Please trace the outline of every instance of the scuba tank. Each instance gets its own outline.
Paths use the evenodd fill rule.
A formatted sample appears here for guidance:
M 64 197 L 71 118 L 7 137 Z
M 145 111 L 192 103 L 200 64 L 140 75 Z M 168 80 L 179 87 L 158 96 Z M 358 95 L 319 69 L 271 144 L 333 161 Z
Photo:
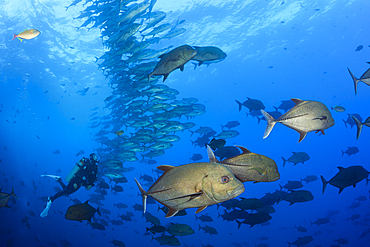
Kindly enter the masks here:
M 76 163 L 76 164 L 72 169 L 68 175 L 65 177 L 67 178 L 65 178 L 68 183 L 70 182 L 70 181 L 79 170 L 80 170 L 84 163 L 84 159 L 81 159 L 80 161 Z

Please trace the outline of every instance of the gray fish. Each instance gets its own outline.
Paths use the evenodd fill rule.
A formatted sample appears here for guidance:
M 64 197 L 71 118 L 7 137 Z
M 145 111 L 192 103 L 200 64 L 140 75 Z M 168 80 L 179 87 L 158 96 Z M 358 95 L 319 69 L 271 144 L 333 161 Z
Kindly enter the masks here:
M 221 125 L 222 129 L 222 131 L 225 127 L 229 129 L 239 126 L 241 124 L 237 121 L 229 121 L 227 124 L 223 125 Z
M 346 128 L 347 128 L 347 124 L 349 124 L 351 126 L 351 130 L 353 126 L 357 124 L 355 122 L 352 117 L 352 116 L 356 117 L 359 121 L 362 121 L 362 117 L 358 114 L 348 114 L 347 120 L 342 119 L 344 123 Z
M 185 32 L 187 30 L 184 28 L 179 28 L 174 30 L 173 30 L 169 32 L 161 38 L 164 39 L 168 38 L 169 39 L 177 36 Z
M 174 236 L 162 235 L 162 236 L 155 238 L 151 238 L 159 242 L 161 246 L 162 245 L 179 246 L 180 246 L 180 244 L 179 240 L 175 237 Z
M 203 159 L 203 156 L 200 154 L 193 154 L 193 155 L 190 159 L 190 160 L 195 161 L 197 161 Z
M 278 109 L 281 109 L 285 111 L 286 113 L 287 111 L 287 110 L 291 109 L 295 105 L 293 101 L 289 100 L 282 100 L 284 101 L 280 101 L 283 102 L 279 105 Z
M 301 180 L 301 181 L 305 181 L 307 183 L 315 181 L 318 179 L 316 175 L 307 175 L 306 178 L 302 179 Z
M 353 75 L 349 68 L 347 68 L 354 82 L 355 91 L 355 95 L 357 94 L 357 90 L 358 82 L 360 82 L 361 81 L 370 86 L 370 69 L 369 69 L 358 79 Z M 370 62 L 366 62 L 369 63 L 370 65 Z
M 363 45 L 358 45 L 355 50 L 357 53 L 357 51 L 361 51 L 363 49 Z
M 343 106 L 339 106 L 335 105 L 337 106 L 331 107 L 331 109 L 337 112 L 344 112 L 346 110 Z
M 224 131 L 218 134 L 216 137 L 220 139 L 224 139 L 231 138 L 235 137 L 239 135 L 239 132 L 238 132 L 234 130 L 226 130 L 228 131 Z
M 290 205 L 292 205 L 295 203 L 301 202 L 305 202 L 313 200 L 314 198 L 311 192 L 306 190 L 294 190 L 296 191 L 292 191 L 292 192 L 285 196 L 283 200 L 290 202 Z
M 207 215 L 202 215 L 199 217 L 198 217 L 195 215 L 197 221 L 198 219 L 201 220 L 203 222 L 212 222 L 213 221 L 212 217 L 211 217 Z
M 239 196 L 245 189 L 243 185 L 233 174 L 228 168 L 221 164 L 215 163 L 194 163 L 175 167 L 166 165 L 157 167 L 165 172 L 146 192 L 142 187 L 139 182 L 135 179 L 142 195 L 144 210 L 144 214 L 146 210 L 146 199 L 149 194 L 156 200 L 167 207 L 169 211 L 165 217 L 171 217 L 181 210 L 188 208 L 198 208 L 196 214 L 200 212 L 210 205 L 216 204 L 233 198 Z
M 85 203 L 73 205 L 68 208 L 66 213 L 65 216 L 65 217 L 67 220 L 78 221 L 82 222 L 82 220 L 86 220 L 90 222 L 92 217 L 97 211 L 100 216 L 100 212 L 98 207 L 98 209 L 93 208 L 92 206 L 88 204 L 88 201 L 85 202 Z
M 366 179 L 366 185 L 369 181 L 368 176 L 369 176 L 369 172 L 361 166 L 350 166 L 346 168 L 340 167 L 338 165 L 339 172 L 332 178 L 328 181 L 325 180 L 323 176 L 321 176 L 321 179 L 323 183 L 322 195 L 323 194 L 326 188 L 327 184 L 331 184 L 335 187 L 339 188 L 339 195 L 343 190 L 345 188 L 351 186 L 356 187 L 356 184 L 364 179 Z
M 300 232 L 307 232 L 307 229 L 301 226 L 297 226 L 299 227 L 295 226 L 296 229 Z
M 348 157 L 352 155 L 354 155 L 359 152 L 359 151 L 358 147 L 348 147 L 346 151 L 341 150 L 342 154 L 343 157 L 344 154 L 348 154 Z
M 195 50 L 196 48 L 197 54 L 190 60 L 194 60 L 199 62 L 198 66 L 202 65 L 204 63 L 208 65 L 212 62 L 214 63 L 222 61 L 227 57 L 226 53 L 224 53 L 221 49 L 217 47 L 211 46 L 202 47 L 194 46 Z
M 114 240 L 116 239 L 110 241 L 114 246 L 125 247 L 126 246 L 122 241 L 118 240 Z
M 329 218 L 318 218 L 316 221 L 312 222 L 311 221 L 311 226 L 314 224 L 318 225 L 317 226 L 319 225 L 326 224 L 330 222 Z
M 241 110 L 242 106 L 244 106 L 248 108 L 249 108 L 250 113 L 253 110 L 260 110 L 265 109 L 265 107 L 263 103 L 259 100 L 255 99 L 250 99 L 252 98 L 247 97 L 247 100 L 242 103 L 237 100 L 235 100 L 236 102 L 239 106 L 239 111 Z
M 301 181 L 291 181 L 287 180 L 289 181 L 281 188 L 284 188 L 288 190 L 293 190 L 298 189 L 303 187 L 303 185 Z
M 162 75 L 164 76 L 163 81 L 165 81 L 169 74 L 176 69 L 180 68 L 181 72 L 182 70 L 183 72 L 185 63 L 186 63 L 196 55 L 196 50 L 191 47 L 192 46 L 187 45 L 183 45 L 183 46 L 178 47 L 165 54 L 164 54 L 159 57 L 161 59 L 157 64 L 153 71 L 148 75 L 148 81 L 152 75 Z
M 190 235 L 194 234 L 194 230 L 188 225 L 184 224 L 178 224 L 172 223 L 172 225 L 165 230 L 173 236 L 183 236 Z
M 201 227 L 199 224 L 199 230 L 202 230 L 200 229 L 204 230 L 205 233 L 209 233 L 210 235 L 217 234 L 218 234 L 217 230 L 216 229 L 212 227 L 207 225 L 205 227 Z
M 310 159 L 309 155 L 307 153 L 303 152 L 292 152 L 293 154 L 292 156 L 287 159 L 286 159 L 282 157 L 284 164 L 283 162 L 283 167 L 284 167 L 287 161 L 293 163 L 295 167 L 296 164 L 300 163 L 304 164 L 304 162 Z
M 261 224 L 268 221 L 272 218 L 268 213 L 264 212 L 260 212 L 258 213 L 250 214 L 241 222 L 237 220 L 235 220 L 238 224 L 238 229 L 240 228 L 241 224 L 247 224 L 251 226 L 249 227 L 252 227 L 257 224 Z
M 300 246 L 306 245 L 311 242 L 313 241 L 313 240 L 312 236 L 307 236 L 303 237 L 297 237 L 299 238 L 292 243 L 288 242 L 289 246 L 290 247 L 291 245 L 295 245 L 299 247 Z
M 315 131 L 317 132 L 320 131 L 324 134 L 324 129 L 334 126 L 334 121 L 328 108 L 323 104 L 317 101 L 305 101 L 298 99 L 292 99 L 292 101 L 295 102 L 295 106 L 283 115 L 278 119 L 276 120 L 266 112 L 262 110 L 261 111 L 267 120 L 268 124 L 263 137 L 265 139 L 270 133 L 276 123 L 279 122 L 297 131 L 300 135 L 299 142 L 303 140 L 308 132 Z

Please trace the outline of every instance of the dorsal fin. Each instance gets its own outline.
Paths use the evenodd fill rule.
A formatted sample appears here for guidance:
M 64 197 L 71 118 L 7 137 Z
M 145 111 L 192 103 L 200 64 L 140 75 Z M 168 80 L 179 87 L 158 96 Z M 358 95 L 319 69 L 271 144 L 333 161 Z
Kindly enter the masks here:
M 165 173 L 169 171 L 174 168 L 176 168 L 174 166 L 166 165 L 160 165 L 162 166 L 158 166 L 157 169 L 164 171 Z
M 207 147 L 207 152 L 209 160 L 209 162 L 219 163 L 219 162 L 215 156 L 212 150 L 208 144 Z
M 296 98 L 291 98 L 291 99 L 296 105 L 303 102 L 303 100 Z
M 235 145 L 235 147 L 237 147 L 241 149 L 244 155 L 245 153 L 249 154 L 247 153 L 253 153 L 246 148 L 241 146 Z
M 84 201 L 84 204 L 88 204 L 88 200 L 89 201 L 88 199 L 85 203 Z
M 340 166 L 336 167 L 341 171 L 344 169 L 346 169 Z

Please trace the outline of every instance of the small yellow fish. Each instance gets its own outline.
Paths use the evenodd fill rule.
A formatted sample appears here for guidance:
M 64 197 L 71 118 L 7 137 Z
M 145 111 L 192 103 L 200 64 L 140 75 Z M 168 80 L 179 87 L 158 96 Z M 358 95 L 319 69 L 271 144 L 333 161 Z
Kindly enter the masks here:
M 12 40 L 16 39 L 17 38 L 21 41 L 23 41 L 23 39 L 27 39 L 28 40 L 32 39 L 36 37 L 40 34 L 40 31 L 39 31 L 35 29 L 29 29 L 27 30 L 26 28 L 26 30 L 18 34 L 19 35 L 15 34 L 14 33 L 13 38 Z
M 118 136 L 121 136 L 124 132 L 125 131 L 121 130 L 114 133 Z

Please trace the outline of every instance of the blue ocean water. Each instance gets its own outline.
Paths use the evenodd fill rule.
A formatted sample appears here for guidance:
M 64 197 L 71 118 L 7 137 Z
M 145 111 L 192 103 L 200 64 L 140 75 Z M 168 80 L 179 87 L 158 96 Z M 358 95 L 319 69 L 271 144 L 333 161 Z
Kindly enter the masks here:
M 343 246 L 369 246 L 369 188 L 364 180 L 338 194 L 338 188 L 328 185 L 323 195 L 320 174 L 328 181 L 339 172 L 338 168 L 359 165 L 370 171 L 368 152 L 370 130 L 364 125 L 360 138 L 356 141 L 356 127 L 344 123 L 351 114 L 359 114 L 364 122 L 369 115 L 369 87 L 360 81 L 355 95 L 353 82 L 347 68 L 358 78 L 369 68 L 368 59 L 370 48 L 368 25 L 370 19 L 367 1 L 210 1 L 175 1 L 157 0 L 151 11 L 163 11 L 167 16 L 158 25 L 168 23 L 174 27 L 187 29 L 181 35 L 152 44 L 146 48 L 157 50 L 184 45 L 218 47 L 228 55 L 223 61 L 195 68 L 191 61 L 186 63 L 184 71 L 174 70 L 164 82 L 161 76 L 156 84 L 163 84 L 179 92 L 175 99 L 195 98 L 206 108 L 205 113 L 193 118 L 184 116 L 166 120 L 194 123 L 193 132 L 202 127 L 210 127 L 219 134 L 228 121 L 238 121 L 240 125 L 231 129 L 239 132 L 238 136 L 226 139 L 226 146 L 240 145 L 247 148 L 252 152 L 270 157 L 277 163 L 280 174 L 279 181 L 258 183 L 244 182 L 245 192 L 237 198 L 261 198 L 268 192 L 273 193 L 289 181 L 299 181 L 309 175 L 314 175 L 319 179 L 309 183 L 303 182 L 303 189 L 312 192 L 313 200 L 291 205 L 283 200 L 273 206 L 276 212 L 270 214 L 272 219 L 265 223 L 252 226 L 242 224 L 239 229 L 236 221 L 224 221 L 220 216 L 226 211 L 223 206 L 211 205 L 199 214 L 212 216 L 213 222 L 202 222 L 194 216 L 196 209 L 186 209 L 187 215 L 168 218 L 158 209 L 159 203 L 148 205 L 147 211 L 159 219 L 161 225 L 167 227 L 173 222 L 190 225 L 195 234 L 177 237 L 182 246 L 287 246 L 302 237 L 310 236 L 314 239 L 304 246 L 335 246 L 340 238 L 348 240 Z M 132 63 L 127 67 L 123 61 L 133 55 L 101 57 L 117 47 L 106 42 L 119 30 L 112 25 L 143 1 L 46 1 L 1 1 L 0 72 L 0 130 L 0 186 L 3 192 L 10 193 L 13 187 L 18 199 L 10 198 L 9 207 L 0 208 L 0 232 L 1 246 L 114 246 L 110 241 L 120 240 L 127 246 L 158 246 L 159 242 L 152 239 L 162 235 L 146 231 L 152 224 L 132 206 L 143 203 L 134 179 L 146 174 L 157 180 L 156 167 L 160 165 L 180 166 L 191 162 L 192 154 L 201 154 L 204 158 L 196 162 L 208 162 L 206 147 L 192 144 L 202 135 L 185 130 L 175 132 L 181 139 L 162 155 L 153 158 L 157 164 L 148 164 L 141 161 L 147 152 L 136 152 L 137 161 L 123 163 L 123 167 L 135 167 L 132 171 L 123 174 L 129 182 L 120 184 L 125 191 L 115 193 L 109 188 L 103 199 L 92 202 L 98 185 L 91 190 L 81 188 L 71 196 L 58 198 L 52 205 L 47 217 L 39 217 L 46 204 L 45 197 L 53 195 L 60 186 L 52 179 L 39 176 L 43 174 L 59 175 L 64 179 L 77 161 L 93 152 L 99 154 L 101 162 L 119 153 L 117 144 L 106 145 L 107 140 L 117 140 L 116 130 L 124 130 L 120 143 L 124 143 L 124 135 L 129 138 L 139 130 L 122 124 L 135 116 L 134 110 L 126 107 L 131 101 L 148 98 L 141 93 L 146 88 L 139 89 L 136 97 L 125 101 L 130 93 L 119 93 L 112 82 L 118 73 L 129 75 L 130 83 L 135 81 Z M 267 123 L 249 115 L 249 109 L 243 106 L 241 110 L 235 100 L 243 102 L 248 98 L 261 100 L 268 111 L 273 111 L 284 100 L 295 98 L 323 102 L 330 110 L 336 124 L 325 131 L 325 135 L 310 133 L 298 144 L 299 134 L 278 122 L 267 139 L 262 139 Z M 108 222 L 104 230 L 93 229 L 89 224 L 64 219 L 67 208 L 74 204 L 70 199 L 77 199 L 82 203 L 88 200 L 93 207 L 102 209 L 102 216 L 95 215 L 92 222 Z M 42 34 L 31 40 L 12 40 L 12 35 L 31 28 L 39 30 Z M 311 157 L 303 164 L 283 163 L 282 157 L 289 158 L 293 152 L 305 152 Z M 134 213 L 130 220 L 120 225 L 111 224 L 128 212 Z M 150 21 L 136 14 L 128 23 L 140 23 L 143 27 Z M 114 186 L 105 174 L 105 168 L 100 166 L 99 180 Z M 131 36 L 139 43 L 149 39 L 137 32 Z M 359 152 L 353 155 L 341 154 L 350 147 L 357 147 Z M 207 224 L 219 233 L 211 235 L 202 230 Z M 328 218 L 329 222 L 321 225 L 311 224 L 320 218 Z M 331 110 L 335 106 L 342 106 L 346 109 L 343 113 Z M 115 205 L 124 202 L 128 207 L 119 210 Z M 298 225 L 306 228 L 307 232 L 297 231 Z M 159 62 L 157 58 L 137 62 Z M 91 22 L 85 27 L 81 27 L 89 17 Z M 101 65 L 104 61 L 111 62 L 111 66 Z M 114 107 L 108 103 L 118 98 Z M 78 18 L 80 14 L 89 12 L 86 17 Z M 149 7 L 140 14 L 149 14 Z M 169 30 L 155 36 L 163 37 Z M 328 216 L 334 210 L 336 215 Z

